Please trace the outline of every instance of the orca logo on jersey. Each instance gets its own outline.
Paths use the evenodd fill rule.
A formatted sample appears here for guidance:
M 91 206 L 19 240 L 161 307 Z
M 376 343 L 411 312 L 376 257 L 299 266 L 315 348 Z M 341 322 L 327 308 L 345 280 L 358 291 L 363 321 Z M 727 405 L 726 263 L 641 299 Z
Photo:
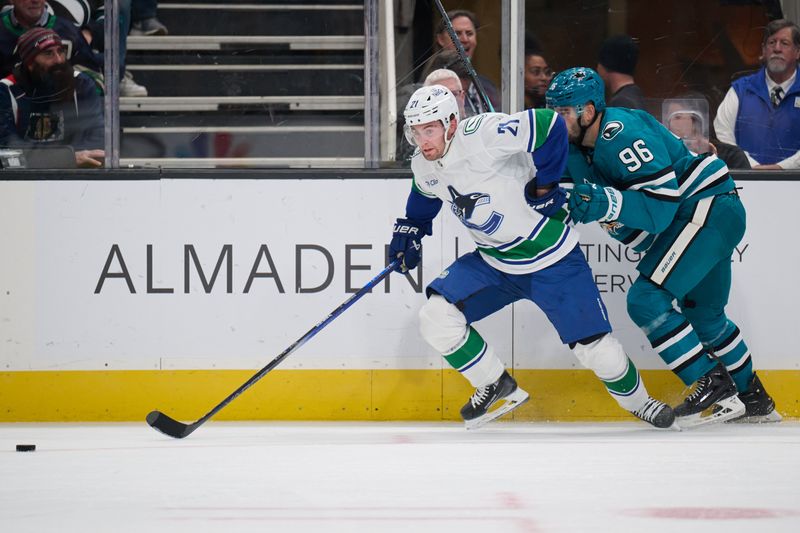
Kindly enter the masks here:
M 482 205 L 490 203 L 491 198 L 488 194 L 482 193 L 469 193 L 463 196 L 451 186 L 447 186 L 451 196 L 451 209 L 453 212 L 466 227 L 490 235 L 498 229 L 503 219 L 503 215 L 493 210 L 484 223 L 476 224 L 468 221 L 472 216 L 476 207 Z
M 604 127 L 601 135 L 603 139 L 610 141 L 616 136 L 624 129 L 624 125 L 618 121 L 610 121 Z
M 470 219 L 477 205 L 482 205 L 490 202 L 490 196 L 483 193 L 470 193 L 463 196 L 451 186 L 447 186 L 452 199 L 451 207 L 454 214 L 462 220 Z

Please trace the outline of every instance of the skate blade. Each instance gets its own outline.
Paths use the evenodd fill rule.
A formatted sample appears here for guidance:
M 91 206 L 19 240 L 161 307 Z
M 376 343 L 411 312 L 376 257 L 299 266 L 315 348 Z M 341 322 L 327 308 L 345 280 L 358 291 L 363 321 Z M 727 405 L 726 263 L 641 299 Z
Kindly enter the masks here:
M 689 429 L 706 425 L 724 422 L 741 416 L 745 411 L 745 406 L 738 397 L 735 395 L 719 401 L 713 406 L 708 409 L 719 407 L 717 411 L 705 416 L 701 413 L 676 418 L 676 423 L 683 429 Z
M 504 398 L 495 403 L 492 407 L 498 406 L 480 417 L 464 422 L 466 430 L 476 429 L 500 417 L 527 402 L 530 394 L 518 387 L 516 390 Z
M 782 416 L 774 408 L 771 412 L 765 415 L 747 416 L 742 416 L 738 418 L 726 421 L 728 423 L 754 424 L 769 423 L 776 423 L 782 421 Z

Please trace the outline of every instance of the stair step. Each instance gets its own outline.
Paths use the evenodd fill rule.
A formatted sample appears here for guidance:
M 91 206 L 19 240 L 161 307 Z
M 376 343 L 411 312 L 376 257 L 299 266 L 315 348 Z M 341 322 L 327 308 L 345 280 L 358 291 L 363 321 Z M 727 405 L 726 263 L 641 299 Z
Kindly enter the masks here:
M 295 4 L 230 4 L 225 2 L 215 5 L 194 3 L 180 4 L 158 4 L 158 19 L 168 27 L 170 35 L 186 35 L 199 33 L 249 35 L 282 35 L 300 32 L 311 35 L 351 35 L 363 32 L 363 5 L 355 4 L 332 5 L 316 4 L 301 5 Z
M 224 4 L 233 6 L 245 4 L 256 4 L 272 6 L 277 5 L 306 6 L 313 5 L 330 6 L 330 7 L 342 5 L 360 5 L 362 4 L 354 0 L 225 0 Z M 180 6 L 195 4 L 202 5 L 219 6 L 219 0 L 171 0 L 166 3 L 159 3 L 159 7 L 170 4 Z
M 235 10 L 258 11 L 284 11 L 288 10 L 297 11 L 311 11 L 350 10 L 363 11 L 363 4 L 350 2 L 334 3 L 330 3 L 312 2 L 307 4 L 279 2 L 273 3 L 261 2 L 263 3 L 256 3 L 246 1 L 238 2 L 227 1 L 222 6 L 218 1 L 200 2 L 195 0 L 183 3 L 175 2 L 159 3 L 158 8 L 159 12 L 163 10 L 176 9 L 180 10 L 191 9 L 216 10 Z
M 134 71 L 164 71 L 168 72 L 183 71 L 204 71 L 215 72 L 215 71 L 236 72 L 314 71 L 312 72 L 335 70 L 358 70 L 363 71 L 365 65 L 361 64 L 275 64 L 271 65 L 257 64 L 232 64 L 228 65 L 210 64 L 132 64 L 127 66 L 127 70 Z
M 270 109 L 268 114 L 260 107 L 235 113 L 231 113 L 224 111 L 205 111 L 194 113 L 182 113 L 171 114 L 164 112 L 142 112 L 121 114 L 122 127 L 143 127 L 148 126 L 171 127 L 237 127 L 268 126 L 303 127 L 307 126 L 338 127 L 363 126 L 363 113 L 328 111 L 283 111 Z
M 200 96 L 160 97 L 120 97 L 120 112 L 209 111 L 218 111 L 224 108 L 238 108 L 276 106 L 288 110 L 324 111 L 329 110 L 343 111 L 348 110 L 359 111 L 364 109 L 364 96 L 214 96 L 210 97 Z
M 308 129 L 289 131 L 284 128 L 235 129 L 231 128 L 124 128 L 120 154 L 126 158 L 201 157 L 266 157 L 303 158 L 308 156 L 319 157 L 363 157 L 364 127 L 346 130 L 322 131 Z
M 283 135 L 293 133 L 364 133 L 364 126 L 329 126 L 309 125 L 307 126 L 202 126 L 155 126 L 123 127 L 123 133 L 137 134 L 162 133 L 190 134 L 207 133 L 238 133 L 278 134 Z
M 298 168 L 351 168 L 364 167 L 364 157 L 309 157 L 299 158 L 267 157 L 255 157 L 252 158 L 120 158 L 120 164 L 121 168 L 130 167 L 157 168 L 161 167 L 178 168 L 208 168 L 231 167 L 275 167 Z
M 195 35 L 181 36 L 170 35 L 166 36 L 128 36 L 127 47 L 128 51 L 147 50 L 168 50 L 173 51 L 196 50 L 233 50 L 245 47 L 257 47 L 268 50 L 364 50 L 364 37 L 357 35 L 332 35 L 316 36 L 304 35 L 300 36 L 228 35 Z
M 219 128 L 224 129 L 236 127 L 258 127 L 321 128 L 321 131 L 338 128 L 345 130 L 355 127 L 362 128 L 364 124 L 363 112 L 309 111 L 282 111 L 270 109 L 265 113 L 263 109 L 257 108 L 248 111 L 232 113 L 224 111 L 218 111 L 187 113 L 149 112 L 125 113 L 121 115 L 122 128 L 162 127 L 167 128 Z
M 364 86 L 363 69 L 325 68 L 334 66 L 305 66 L 299 65 L 285 66 L 229 65 L 218 68 L 208 65 L 177 65 L 171 69 L 164 65 L 132 65 L 128 68 L 134 75 L 136 82 L 148 88 L 149 95 L 162 97 L 190 95 L 195 97 L 228 96 L 314 96 L 356 95 L 363 94 Z
M 138 65 L 157 65 L 161 68 L 178 70 L 195 66 L 211 69 L 224 69 L 234 67 L 251 68 L 261 67 L 265 69 L 283 66 L 290 68 L 318 68 L 322 69 L 335 68 L 363 68 L 364 50 L 286 51 L 279 52 L 249 48 L 224 51 L 186 51 L 140 50 L 129 53 L 126 58 L 126 64 L 129 68 Z
M 168 36 L 129 36 L 127 66 L 139 83 L 147 87 L 151 96 L 142 98 L 120 97 L 122 130 L 120 166 L 185 168 L 254 167 L 309 168 L 349 168 L 364 166 L 364 4 L 356 0 L 170 0 L 159 4 L 158 17 L 169 29 Z

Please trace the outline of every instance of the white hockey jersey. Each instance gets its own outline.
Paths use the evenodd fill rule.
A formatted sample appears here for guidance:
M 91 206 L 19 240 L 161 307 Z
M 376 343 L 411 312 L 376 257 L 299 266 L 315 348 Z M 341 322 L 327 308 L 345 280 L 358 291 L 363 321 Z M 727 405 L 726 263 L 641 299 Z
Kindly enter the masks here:
M 441 199 L 469 231 L 483 259 L 497 270 L 512 274 L 523 274 L 541 270 L 557 262 L 578 244 L 578 233 L 559 220 L 542 216 L 527 204 L 524 187 L 538 172 L 532 153 L 541 150 L 536 159 L 542 166 L 542 156 L 565 159 L 568 148 L 565 128 L 560 128 L 557 133 L 564 139 L 556 138 L 544 146 L 557 120 L 561 120 L 552 110 L 530 109 L 516 114 L 488 113 L 472 117 L 461 122 L 446 154 L 436 161 L 427 161 L 419 152 L 412 158 L 413 190 L 426 197 Z

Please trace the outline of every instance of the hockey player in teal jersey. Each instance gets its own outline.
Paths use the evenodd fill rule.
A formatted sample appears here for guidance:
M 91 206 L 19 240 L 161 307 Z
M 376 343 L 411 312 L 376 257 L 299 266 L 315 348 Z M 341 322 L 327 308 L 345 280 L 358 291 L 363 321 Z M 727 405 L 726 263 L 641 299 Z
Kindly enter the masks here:
M 413 178 L 404 217 L 396 221 L 389 250 L 389 262 L 402 257 L 401 271 L 413 270 L 421 261 L 421 237 L 432 234 L 432 222 L 444 205 L 464 225 L 478 248 L 458 258 L 427 287 L 428 302 L 419 310 L 421 336 L 477 389 L 461 411 L 467 428 L 475 428 L 523 404 L 529 396 L 505 369 L 499 357 L 471 324 L 520 299 L 529 299 L 539 306 L 582 364 L 594 371 L 620 406 L 652 425 L 663 429 L 674 425 L 674 414 L 669 406 L 649 396 L 636 367 L 610 332 L 611 327 L 588 263 L 578 247 L 577 232 L 564 223 L 566 194 L 558 184 L 566 163 L 568 145 L 565 123 L 555 112 L 543 108 L 509 115 L 494 112 L 478 115 L 461 122 L 455 97 L 444 86 L 432 85 L 415 91 L 404 111 L 407 140 L 418 149 L 412 159 Z
M 682 142 L 645 111 L 605 107 L 603 82 L 593 69 L 579 67 L 564 71 L 554 78 L 546 94 L 547 106 L 565 117 L 572 146 L 567 170 L 575 185 L 568 204 L 572 221 L 586 223 L 598 220 L 609 235 L 644 255 L 637 267 L 640 275 L 627 293 L 629 317 L 641 328 L 664 361 L 687 385 L 696 384 L 693 392 L 674 410 L 680 424 L 689 426 L 725 420 L 780 421 L 774 403 L 753 371 L 752 358 L 737 326 L 724 315 L 731 285 L 731 255 L 745 233 L 745 211 L 725 164 L 713 154 L 693 154 Z M 713 406 L 710 415 L 701 415 Z

